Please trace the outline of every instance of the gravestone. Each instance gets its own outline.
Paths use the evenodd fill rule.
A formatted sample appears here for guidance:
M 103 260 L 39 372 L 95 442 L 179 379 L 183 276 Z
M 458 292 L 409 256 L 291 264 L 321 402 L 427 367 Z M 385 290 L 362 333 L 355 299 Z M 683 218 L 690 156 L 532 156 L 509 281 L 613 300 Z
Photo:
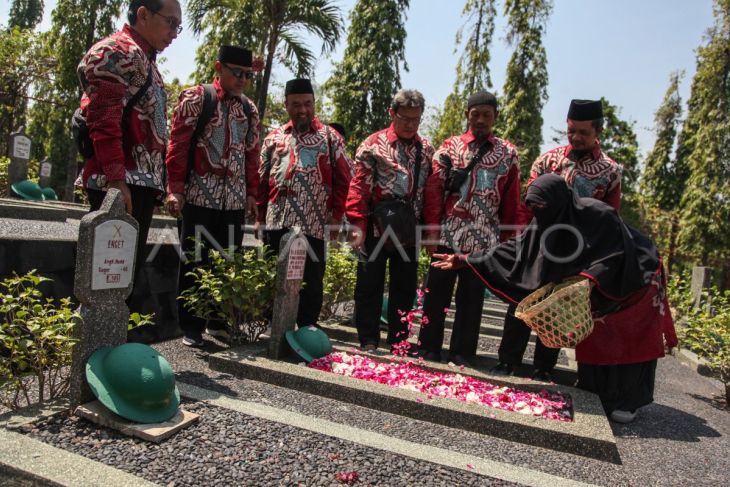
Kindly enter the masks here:
M 52 170 L 52 164 L 47 158 L 40 163 L 39 176 L 39 185 L 44 188 L 50 185 Z
M 81 323 L 74 328 L 74 337 L 78 340 L 73 349 L 70 383 L 70 398 L 73 406 L 95 399 L 86 381 L 85 370 L 87 360 L 99 347 L 116 346 L 126 343 L 129 311 L 125 301 L 132 291 L 138 230 L 138 224 L 126 211 L 121 192 L 115 189 L 109 189 L 99 210 L 89 213 L 81 219 L 78 237 L 74 294 L 80 302 Z
M 28 161 L 30 160 L 32 143 L 30 138 L 24 134 L 24 128 L 20 127 L 17 131 L 10 134 L 8 147 L 9 151 L 10 162 L 8 170 L 8 194 L 12 194 L 10 186 L 11 185 L 28 178 Z
M 293 330 L 296 321 L 299 299 L 299 291 L 301 287 L 308 247 L 308 242 L 297 226 L 290 231 L 281 238 L 279 255 L 277 261 L 276 288 L 269 346 L 269 357 L 276 360 L 285 356 L 289 350 L 285 337 L 286 331 Z
M 702 307 L 703 295 L 703 291 L 707 290 L 710 286 L 711 280 L 711 274 L 712 268 L 697 266 L 692 269 L 691 290 L 692 299 L 694 308 L 698 308 Z

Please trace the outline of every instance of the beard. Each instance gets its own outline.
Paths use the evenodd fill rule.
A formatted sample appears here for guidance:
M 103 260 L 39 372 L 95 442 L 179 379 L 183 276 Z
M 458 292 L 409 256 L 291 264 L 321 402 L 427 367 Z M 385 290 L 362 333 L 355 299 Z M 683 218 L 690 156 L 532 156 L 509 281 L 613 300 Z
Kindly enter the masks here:
M 296 131 L 300 133 L 304 133 L 309 131 L 311 128 L 311 120 L 307 119 L 302 119 L 304 120 L 297 120 L 295 124 Z

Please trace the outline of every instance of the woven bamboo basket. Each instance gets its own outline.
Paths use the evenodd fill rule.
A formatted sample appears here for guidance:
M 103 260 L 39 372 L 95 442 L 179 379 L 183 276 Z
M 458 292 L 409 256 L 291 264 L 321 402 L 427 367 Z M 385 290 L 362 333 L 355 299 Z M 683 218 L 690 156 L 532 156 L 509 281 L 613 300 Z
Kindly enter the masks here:
M 560 283 L 550 283 L 540 288 L 529 295 L 518 304 L 514 315 L 523 321 L 533 330 L 547 347 L 556 348 L 574 348 L 593 331 L 593 323 L 590 307 L 590 284 L 587 278 L 568 278 Z

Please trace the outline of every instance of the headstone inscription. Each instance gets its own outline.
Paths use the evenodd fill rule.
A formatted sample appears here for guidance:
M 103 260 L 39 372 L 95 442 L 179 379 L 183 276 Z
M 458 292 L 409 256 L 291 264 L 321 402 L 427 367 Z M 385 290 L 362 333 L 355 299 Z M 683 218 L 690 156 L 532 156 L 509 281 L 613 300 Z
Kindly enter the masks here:
M 74 330 L 74 337 L 78 340 L 73 350 L 70 383 L 70 398 L 73 406 L 93 400 L 93 395 L 86 382 L 85 369 L 88 358 L 100 347 L 115 346 L 126 343 L 129 310 L 125 301 L 132 291 L 138 228 L 138 224 L 126 211 L 121 193 L 115 189 L 109 189 L 100 209 L 85 216 L 81 220 L 78 237 L 74 294 L 80 302 L 81 321 Z
M 286 331 L 293 330 L 296 321 L 299 299 L 299 292 L 304 272 L 304 266 L 308 249 L 308 242 L 299 228 L 295 227 L 281 238 L 279 257 L 277 261 L 276 288 L 271 329 L 271 333 L 268 353 L 270 358 L 279 359 L 285 356 L 289 350 L 285 337 Z

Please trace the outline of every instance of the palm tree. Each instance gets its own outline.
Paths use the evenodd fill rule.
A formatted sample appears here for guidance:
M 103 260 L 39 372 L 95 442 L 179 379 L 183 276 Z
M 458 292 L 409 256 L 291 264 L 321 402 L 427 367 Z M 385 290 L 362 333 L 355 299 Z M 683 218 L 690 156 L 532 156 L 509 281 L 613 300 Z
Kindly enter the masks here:
M 322 40 L 321 54 L 326 55 L 333 51 L 344 29 L 340 8 L 330 0 L 187 0 L 188 25 L 196 35 L 204 34 L 204 39 L 197 52 L 196 59 L 197 69 L 195 77 L 197 81 L 207 80 L 219 45 L 229 43 L 245 46 L 262 55 L 264 62 L 263 76 L 256 84 L 255 99 L 262 120 L 265 113 L 271 72 L 275 59 L 300 76 L 310 75 L 317 57 L 300 36 L 306 31 Z

